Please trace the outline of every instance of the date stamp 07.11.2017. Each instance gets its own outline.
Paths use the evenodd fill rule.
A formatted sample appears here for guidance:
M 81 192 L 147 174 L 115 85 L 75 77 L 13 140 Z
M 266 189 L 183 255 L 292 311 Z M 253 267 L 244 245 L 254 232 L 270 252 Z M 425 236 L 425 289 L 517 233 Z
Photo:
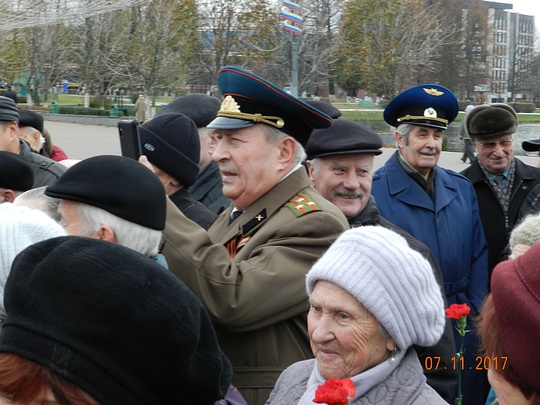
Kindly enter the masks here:
M 425 356 L 423 368 L 428 371 L 445 369 L 462 370 L 468 369 L 471 370 L 486 371 L 491 369 L 498 370 L 504 370 L 507 364 L 507 356 L 497 356 L 493 357 L 487 356 L 476 356 L 475 360 L 475 364 L 465 364 L 464 357 L 453 356 L 450 360 L 450 362 L 442 362 L 440 356 Z

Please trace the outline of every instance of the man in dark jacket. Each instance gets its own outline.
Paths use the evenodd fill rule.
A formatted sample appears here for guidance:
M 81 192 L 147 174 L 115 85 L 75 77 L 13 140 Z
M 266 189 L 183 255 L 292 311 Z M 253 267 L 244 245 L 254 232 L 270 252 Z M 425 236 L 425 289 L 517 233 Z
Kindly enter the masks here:
M 517 131 L 517 119 L 515 111 L 510 106 L 500 103 L 476 106 L 467 116 L 465 124 L 478 155 L 470 167 L 461 172 L 473 183 L 479 204 L 479 211 L 489 249 L 489 274 L 501 259 L 501 255 L 507 244 L 510 233 L 514 226 L 519 223 L 525 213 L 520 211 L 524 202 L 531 197 L 530 192 L 538 194 L 540 190 L 532 191 L 540 182 L 540 172 L 537 168 L 525 164 L 514 156 L 512 135 Z
M 221 104 L 219 100 L 215 97 L 204 94 L 190 94 L 190 95 L 179 97 L 161 109 L 157 116 L 168 113 L 180 113 L 185 115 L 196 124 L 199 135 L 200 145 L 199 173 L 195 182 L 190 188 L 190 192 L 194 199 L 202 203 L 215 214 L 219 214 L 229 206 L 230 200 L 222 194 L 222 181 L 217 164 L 212 159 L 213 150 L 216 144 L 215 138 L 212 134 L 213 130 L 206 127 L 216 116 Z
M 306 146 L 308 161 L 306 162 L 310 177 L 316 189 L 327 199 L 336 205 L 346 216 L 351 228 L 369 225 L 379 225 L 395 232 L 404 237 L 411 248 L 421 253 L 430 263 L 436 278 L 441 288 L 441 293 L 446 303 L 446 299 L 442 291 L 443 279 L 439 266 L 429 248 L 402 229 L 394 225 L 381 216 L 371 192 L 374 155 L 381 155 L 382 140 L 380 136 L 367 127 L 351 121 L 337 119 L 332 127 L 325 129 L 318 129 L 313 132 Z M 432 359 L 437 358 L 442 361 L 438 368 L 424 368 L 428 384 L 432 387 L 448 402 L 452 400 L 457 384 L 457 374 L 451 365 L 451 359 L 455 354 L 454 340 L 451 322 L 448 319 L 442 339 L 434 346 L 429 348 L 416 346 L 415 348 L 424 367 Z
M 200 145 L 198 131 L 193 121 L 181 113 L 167 113 L 158 115 L 140 127 L 139 131 L 141 140 L 142 152 L 153 166 L 154 171 L 164 187 L 167 194 L 171 200 L 182 212 L 186 217 L 195 222 L 206 230 L 217 215 L 191 196 L 189 188 L 196 180 L 199 170 L 198 164 L 200 153 Z
M 18 154 L 31 165 L 34 175 L 34 181 L 33 188 L 51 184 L 55 182 L 66 169 L 66 167 L 52 160 L 33 152 L 27 142 L 19 138 L 19 112 L 14 101 L 6 97 L 0 96 L 0 150 Z

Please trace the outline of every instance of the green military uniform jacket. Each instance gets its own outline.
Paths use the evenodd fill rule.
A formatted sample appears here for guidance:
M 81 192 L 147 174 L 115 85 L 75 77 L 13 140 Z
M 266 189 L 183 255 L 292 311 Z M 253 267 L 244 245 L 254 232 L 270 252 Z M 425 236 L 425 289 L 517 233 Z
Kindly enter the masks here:
M 313 264 L 339 235 L 348 228 L 347 220 L 338 208 L 323 198 L 312 186 L 304 168 L 300 168 L 289 175 L 253 204 L 230 224 L 231 205 L 218 217 L 206 233 L 197 225 L 187 219 L 172 203 L 168 202 L 167 221 L 162 252 L 166 257 L 170 269 L 197 294 L 213 318 L 220 345 L 233 364 L 234 370 L 233 384 L 239 388 L 250 405 L 264 404 L 281 372 L 294 362 L 312 357 L 307 330 L 306 318 L 308 306 L 305 284 L 305 276 Z M 232 259 L 224 245 L 239 234 L 244 244 Z

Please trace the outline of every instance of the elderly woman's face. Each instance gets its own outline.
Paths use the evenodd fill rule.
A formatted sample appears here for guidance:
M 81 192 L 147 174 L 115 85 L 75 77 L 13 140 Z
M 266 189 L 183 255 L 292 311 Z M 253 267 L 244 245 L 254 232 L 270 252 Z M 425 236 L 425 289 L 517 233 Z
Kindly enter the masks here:
M 382 336 L 379 324 L 375 317 L 355 298 L 345 290 L 330 282 L 321 280 L 316 283 L 310 298 L 310 308 L 308 316 L 308 330 L 312 350 L 317 360 L 318 370 L 323 378 L 349 378 L 375 366 L 383 361 L 395 346 L 393 340 Z

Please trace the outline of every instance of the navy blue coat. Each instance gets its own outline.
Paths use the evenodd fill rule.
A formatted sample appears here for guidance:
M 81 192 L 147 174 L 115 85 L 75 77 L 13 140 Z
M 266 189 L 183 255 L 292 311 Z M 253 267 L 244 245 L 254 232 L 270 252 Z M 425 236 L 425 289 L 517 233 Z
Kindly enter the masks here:
M 443 276 L 448 303 L 467 303 L 473 310 L 478 311 L 487 291 L 488 276 L 487 267 L 487 246 L 479 213 L 476 194 L 469 180 L 460 174 L 435 166 L 434 186 L 436 198 L 434 203 L 423 189 L 404 171 L 398 161 L 396 152 L 374 175 L 372 192 L 381 215 L 394 224 L 402 228 L 429 247 L 439 263 Z
M 479 213 L 476 195 L 470 181 L 458 173 L 435 166 L 434 184 L 435 194 L 435 203 L 428 195 L 401 167 L 396 153 L 374 174 L 372 193 L 381 214 L 392 223 L 402 228 L 429 247 L 439 263 L 443 276 L 446 296 L 449 305 L 455 303 L 467 303 L 471 308 L 471 317 L 477 315 L 487 291 L 488 283 L 488 250 Z M 476 334 L 472 331 L 466 335 L 465 342 L 466 357 L 462 379 L 464 404 L 478 404 L 483 402 L 481 373 L 475 370 L 475 357 L 478 353 Z M 454 336 L 457 350 L 461 342 L 461 337 L 455 332 Z

